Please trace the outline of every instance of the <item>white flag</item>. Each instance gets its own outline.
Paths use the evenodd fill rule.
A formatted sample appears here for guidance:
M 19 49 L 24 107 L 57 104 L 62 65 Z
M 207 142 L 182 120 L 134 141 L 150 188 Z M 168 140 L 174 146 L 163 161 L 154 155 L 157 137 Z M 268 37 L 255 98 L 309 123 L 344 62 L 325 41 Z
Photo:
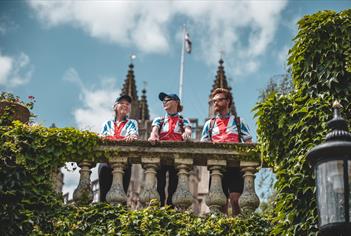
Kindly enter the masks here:
M 185 36 L 184 41 L 185 39 L 185 51 L 190 54 L 192 49 L 192 43 L 190 39 L 189 33 L 186 33 Z

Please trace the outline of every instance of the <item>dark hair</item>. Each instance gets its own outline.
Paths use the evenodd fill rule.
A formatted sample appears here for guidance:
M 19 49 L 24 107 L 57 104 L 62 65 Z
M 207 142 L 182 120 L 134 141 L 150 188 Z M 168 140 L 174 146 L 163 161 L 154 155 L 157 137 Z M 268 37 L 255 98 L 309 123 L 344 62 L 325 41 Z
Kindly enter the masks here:
M 182 112 L 183 108 L 183 107 L 180 103 L 180 101 L 178 101 L 177 112 Z
M 212 99 L 215 95 L 220 94 L 221 94 L 221 93 L 225 95 L 225 98 L 229 100 L 229 109 L 232 105 L 232 102 L 233 100 L 231 92 L 227 89 L 221 88 L 216 88 L 212 93 L 212 95 L 211 93 Z

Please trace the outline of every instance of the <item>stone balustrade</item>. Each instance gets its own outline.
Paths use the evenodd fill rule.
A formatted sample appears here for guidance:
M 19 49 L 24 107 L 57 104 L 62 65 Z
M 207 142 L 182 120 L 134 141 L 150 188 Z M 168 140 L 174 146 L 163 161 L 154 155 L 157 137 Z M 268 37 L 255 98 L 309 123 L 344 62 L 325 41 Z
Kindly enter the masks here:
M 195 166 L 207 166 L 210 173 L 212 183 L 206 198 L 206 203 L 209 207 L 211 211 L 219 211 L 226 203 L 226 198 L 223 192 L 221 179 L 226 166 L 239 166 L 244 174 L 244 190 L 239 200 L 239 204 L 243 213 L 252 213 L 259 205 L 259 200 L 256 194 L 254 185 L 255 173 L 260 164 L 260 157 L 255 148 L 255 144 L 215 143 L 217 144 L 197 142 L 163 142 L 153 145 L 147 141 L 121 142 L 110 142 L 104 145 L 99 146 L 94 154 L 98 157 L 99 162 L 109 162 L 113 169 L 113 180 L 111 188 L 106 197 L 107 201 L 112 204 L 126 204 L 127 198 L 123 188 L 123 178 L 124 170 L 128 164 L 141 164 L 144 170 L 145 178 L 142 190 L 139 197 L 142 206 L 147 206 L 152 199 L 159 199 L 157 188 L 156 172 L 160 164 L 174 165 L 177 169 L 179 178 L 177 188 L 172 200 L 175 206 L 179 209 L 188 209 L 192 203 L 193 197 L 189 189 L 189 171 Z M 75 202 L 81 204 L 87 204 L 93 201 L 93 196 L 90 181 L 90 169 L 97 164 L 90 161 L 86 160 L 77 164 L 81 167 L 79 184 L 73 196 Z

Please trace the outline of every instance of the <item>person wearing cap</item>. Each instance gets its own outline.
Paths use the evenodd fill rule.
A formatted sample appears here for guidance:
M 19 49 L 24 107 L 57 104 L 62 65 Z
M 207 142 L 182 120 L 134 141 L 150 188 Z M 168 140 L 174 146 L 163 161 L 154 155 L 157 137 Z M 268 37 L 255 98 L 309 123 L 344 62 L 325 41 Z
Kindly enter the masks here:
M 155 143 L 159 141 L 185 141 L 190 139 L 192 131 L 190 123 L 188 119 L 183 118 L 180 114 L 182 110 L 182 106 L 179 97 L 175 94 L 168 94 L 161 92 L 159 95 L 159 99 L 163 102 L 163 107 L 166 112 L 165 116 L 155 118 L 152 123 L 152 131 L 148 140 L 152 143 Z M 165 205 L 165 204 L 173 206 L 172 201 L 172 197 L 177 188 L 178 178 L 176 170 L 174 166 L 170 166 L 161 164 L 159 169 L 157 172 L 157 190 L 160 196 L 161 207 Z M 166 174 L 168 170 L 169 174 L 168 195 L 166 202 L 165 196 Z
M 212 94 L 212 100 L 216 117 L 208 120 L 205 124 L 203 128 L 201 140 L 205 142 L 222 143 L 230 142 L 237 143 L 242 142 L 251 143 L 252 137 L 250 134 L 248 126 L 244 122 L 244 121 L 230 113 L 230 109 L 233 99 L 229 90 L 221 88 L 216 88 Z M 233 216 L 238 215 L 240 212 L 238 201 L 243 189 L 244 182 L 242 174 L 239 167 L 227 167 L 222 178 L 222 183 L 223 191 L 227 198 L 229 197 L 232 207 L 232 212 Z M 223 212 L 227 213 L 228 204 L 227 203 Z M 211 185 L 211 178 L 210 183 Z
M 130 96 L 126 95 L 122 95 L 116 99 L 115 103 L 113 108 L 115 112 L 115 116 L 113 120 L 109 120 L 104 123 L 101 131 L 101 135 L 106 139 L 113 140 L 124 140 L 128 142 L 138 139 L 138 124 L 136 120 L 130 119 L 128 117 L 129 112 L 130 114 L 132 100 Z M 100 201 L 106 201 L 106 196 L 112 184 L 112 169 L 110 165 L 106 163 L 100 163 L 98 171 L 99 179 Z M 131 167 L 132 166 L 128 165 L 125 171 L 123 178 L 123 187 L 125 192 L 127 193 L 128 187 L 130 181 L 131 171 Z

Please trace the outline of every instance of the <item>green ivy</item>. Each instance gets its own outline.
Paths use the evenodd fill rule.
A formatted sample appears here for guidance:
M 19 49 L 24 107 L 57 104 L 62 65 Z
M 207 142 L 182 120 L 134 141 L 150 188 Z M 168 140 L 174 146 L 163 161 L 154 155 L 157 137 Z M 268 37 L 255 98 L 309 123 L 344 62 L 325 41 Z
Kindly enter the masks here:
M 29 126 L 16 121 L 12 126 L 0 126 L 0 196 L 1 200 L 0 209 L 0 235 L 21 235 L 29 233 L 33 228 L 35 224 L 46 230 L 52 229 L 52 224 L 48 220 L 62 204 L 61 196 L 57 196 L 52 189 L 51 175 L 52 171 L 62 166 L 68 161 L 73 161 L 80 162 L 85 156 L 94 161 L 95 157 L 90 155 L 100 140 L 97 135 L 89 132 L 81 131 L 71 128 L 47 128 L 39 126 Z
M 195 235 L 266 235 L 270 232 L 271 226 L 265 218 L 258 214 L 254 214 L 246 218 L 230 218 L 215 214 L 210 214 L 205 217 L 198 217 L 188 212 L 181 212 L 168 208 L 159 208 L 158 205 L 152 205 L 142 210 L 130 211 L 120 205 L 115 206 L 102 203 L 98 203 L 86 207 L 66 206 L 62 208 L 57 216 L 53 218 L 53 222 L 55 235 Z M 32 233 L 40 235 L 45 234 L 37 227 Z
M 304 17 L 298 22 L 299 30 L 295 40 L 295 44 L 289 52 L 289 64 L 291 68 L 294 90 L 287 94 L 272 93 L 255 107 L 258 127 L 257 132 L 263 158 L 266 164 L 273 168 L 277 178 L 275 186 L 276 196 L 271 214 L 273 227 L 271 234 L 276 235 L 317 235 L 317 214 L 315 194 L 315 184 L 312 171 L 306 160 L 306 152 L 323 141 L 327 131 L 326 122 L 332 118 L 332 111 L 331 106 L 333 101 L 338 99 L 344 107 L 342 115 L 351 122 L 351 62 L 351 9 L 338 13 L 331 11 L 323 11 Z
M 225 218 L 219 215 L 211 215 L 205 218 L 201 218 L 188 213 L 180 212 L 170 209 L 160 208 L 153 205 L 145 209 L 137 211 L 129 211 L 120 206 L 112 206 L 104 204 L 96 204 L 88 206 L 71 206 L 63 205 L 62 197 L 54 193 L 51 178 L 52 172 L 70 161 L 81 162 L 84 158 L 95 163 L 102 159 L 101 155 L 108 156 L 108 151 L 104 154 L 100 151 L 96 151 L 99 145 L 113 145 L 112 141 L 102 140 L 94 133 L 68 128 L 48 128 L 40 126 L 31 126 L 14 121 L 11 126 L 0 126 L 0 138 L 1 142 L 0 151 L 0 196 L 1 200 L 0 209 L 0 235 L 103 235 L 212 235 L 234 234 L 261 235 L 266 235 L 270 228 L 270 224 L 265 219 L 258 215 L 239 218 Z M 245 151 L 252 156 L 258 156 L 254 146 L 242 145 L 235 150 Z M 136 142 L 135 145 L 149 145 L 144 142 Z M 173 144 L 165 143 L 165 147 Z

